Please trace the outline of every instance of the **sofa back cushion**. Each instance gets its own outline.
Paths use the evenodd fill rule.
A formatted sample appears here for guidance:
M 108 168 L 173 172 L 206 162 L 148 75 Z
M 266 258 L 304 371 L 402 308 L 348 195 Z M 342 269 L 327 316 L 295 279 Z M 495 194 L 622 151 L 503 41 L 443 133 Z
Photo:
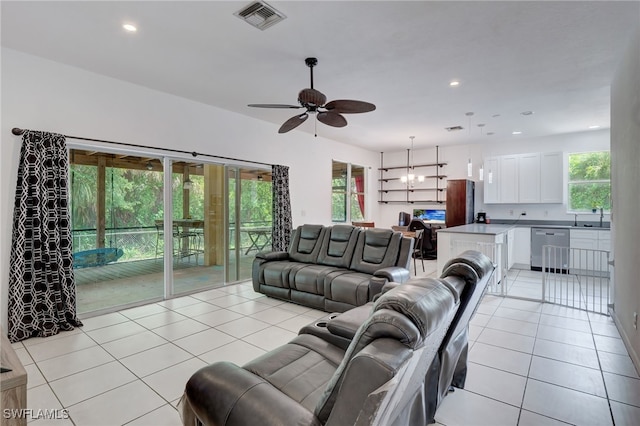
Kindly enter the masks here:
M 364 273 L 371 274 L 382 268 L 396 266 L 401 246 L 402 234 L 391 230 L 375 228 L 369 228 L 360 231 L 350 266 L 352 270 Z
M 359 228 L 349 225 L 335 225 L 326 229 L 319 255 L 318 256 L 318 263 L 323 265 L 332 266 L 343 268 L 349 268 L 360 231 Z
M 289 259 L 293 261 L 307 263 L 315 263 L 320 249 L 325 230 L 325 228 L 321 225 L 316 225 L 306 224 L 298 227 L 295 231 L 289 250 Z
M 425 338 L 452 318 L 456 306 L 454 297 L 448 287 L 443 284 L 440 280 L 428 278 L 411 284 L 403 284 L 387 292 L 376 301 L 371 316 L 361 325 L 348 348 L 342 361 L 326 388 L 315 410 L 315 415 L 325 424 L 332 410 L 351 359 L 365 347 L 378 339 L 391 339 L 401 342 L 403 346 L 415 350 L 421 346 Z

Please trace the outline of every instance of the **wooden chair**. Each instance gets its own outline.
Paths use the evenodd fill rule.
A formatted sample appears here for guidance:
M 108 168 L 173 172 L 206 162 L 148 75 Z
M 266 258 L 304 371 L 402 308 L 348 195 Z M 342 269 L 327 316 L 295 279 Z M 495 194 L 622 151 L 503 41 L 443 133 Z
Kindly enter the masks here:
M 415 243 L 413 252 L 414 266 L 414 275 L 417 275 L 417 269 L 416 260 L 418 257 L 421 259 L 423 272 L 425 272 L 423 252 L 423 246 L 425 231 L 422 229 L 416 229 L 415 232 Z

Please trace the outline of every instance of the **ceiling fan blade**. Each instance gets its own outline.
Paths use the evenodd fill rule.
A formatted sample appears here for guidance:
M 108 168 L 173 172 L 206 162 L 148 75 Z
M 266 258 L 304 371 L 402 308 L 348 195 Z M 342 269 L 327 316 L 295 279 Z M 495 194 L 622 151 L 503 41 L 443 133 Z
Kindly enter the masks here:
M 330 111 L 326 112 L 321 112 L 317 113 L 317 119 L 321 122 L 327 125 L 334 127 L 343 127 L 347 125 L 347 120 L 343 116 L 336 112 Z
M 299 106 L 284 104 L 248 104 L 249 107 L 268 108 L 288 108 L 295 109 L 302 108 L 302 106 L 298 105 Z
M 352 100 L 335 100 L 328 103 L 324 106 L 327 110 L 339 113 L 361 113 L 370 112 L 376 109 L 376 107 L 374 104 L 362 101 Z
M 283 124 L 280 128 L 278 132 L 279 133 L 285 133 L 297 127 L 304 122 L 308 117 L 308 115 L 305 111 L 305 113 L 292 117 Z

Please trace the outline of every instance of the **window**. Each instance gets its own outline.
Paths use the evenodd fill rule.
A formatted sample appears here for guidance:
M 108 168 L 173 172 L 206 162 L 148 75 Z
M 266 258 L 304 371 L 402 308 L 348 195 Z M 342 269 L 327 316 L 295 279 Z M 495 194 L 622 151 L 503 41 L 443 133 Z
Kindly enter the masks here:
M 336 161 L 332 161 L 332 222 L 342 222 L 361 221 L 365 219 L 365 167 Z
M 610 152 L 606 151 L 596 152 L 575 153 L 569 154 L 568 181 L 568 190 L 569 196 L 568 207 L 569 211 L 578 212 L 590 212 L 596 209 L 603 208 L 605 212 L 610 210 L 610 196 L 611 192 L 610 173 Z

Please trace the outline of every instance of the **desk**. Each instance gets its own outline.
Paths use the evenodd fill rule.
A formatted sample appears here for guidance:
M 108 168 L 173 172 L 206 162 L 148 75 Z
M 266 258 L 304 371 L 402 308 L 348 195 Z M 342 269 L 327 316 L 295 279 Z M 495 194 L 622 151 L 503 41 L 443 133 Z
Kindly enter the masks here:
M 267 245 L 271 243 L 271 234 L 272 230 L 271 227 L 264 227 L 260 228 L 251 228 L 241 229 L 242 232 L 246 232 L 250 240 L 251 244 L 244 254 L 247 255 L 251 250 L 255 249 L 258 251 L 262 251 Z

